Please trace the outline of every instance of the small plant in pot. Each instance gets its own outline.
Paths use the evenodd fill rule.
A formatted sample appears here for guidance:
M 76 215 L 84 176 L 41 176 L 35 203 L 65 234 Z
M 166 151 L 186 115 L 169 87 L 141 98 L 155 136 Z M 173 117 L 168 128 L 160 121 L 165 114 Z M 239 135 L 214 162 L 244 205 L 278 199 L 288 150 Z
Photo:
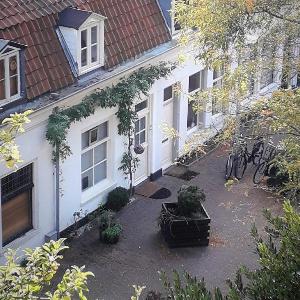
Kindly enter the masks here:
M 99 236 L 100 240 L 104 242 L 104 243 L 113 244 L 117 243 L 121 234 L 122 230 L 122 226 L 114 221 L 114 219 L 115 213 L 109 210 L 104 210 L 100 212 L 99 220 Z
M 189 186 L 183 185 L 178 192 L 178 202 L 165 202 L 162 204 L 162 208 L 159 220 L 161 231 L 166 241 L 170 247 L 191 246 L 195 246 L 208 245 L 209 243 L 210 218 L 202 204 L 206 197 L 203 191 L 196 186 Z

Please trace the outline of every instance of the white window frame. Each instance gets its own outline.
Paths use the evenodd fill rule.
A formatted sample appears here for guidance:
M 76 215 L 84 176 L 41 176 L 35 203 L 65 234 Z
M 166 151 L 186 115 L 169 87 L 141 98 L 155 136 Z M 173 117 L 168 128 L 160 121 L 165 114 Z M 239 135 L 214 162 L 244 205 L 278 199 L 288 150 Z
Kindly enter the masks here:
M 0 106 L 4 105 L 8 103 L 16 100 L 20 98 L 21 96 L 21 86 L 20 65 L 20 50 L 14 47 L 8 46 L 1 52 L 4 52 L 7 48 L 11 48 L 13 50 L 9 52 L 2 54 L 0 52 L 0 60 L 4 60 L 4 64 L 5 72 L 4 76 L 5 88 L 5 98 L 1 100 L 0 101 Z M 10 94 L 10 84 L 9 63 L 9 59 L 14 56 L 16 56 L 17 60 L 17 69 L 18 85 L 18 93 L 15 95 L 11 97 Z
M 212 86 L 215 87 L 222 88 L 223 86 L 223 80 L 225 72 L 225 70 L 220 68 L 220 71 L 217 72 L 220 72 L 220 76 L 213 78 L 212 82 Z M 213 106 L 214 108 L 213 98 L 211 101 L 211 110 L 212 116 L 216 116 L 222 114 L 223 110 L 222 103 L 220 106 L 220 111 L 218 111 L 214 112 Z M 214 74 L 214 69 L 213 72 Z
M 97 125 L 92 127 L 91 128 L 84 131 L 81 133 L 83 134 L 87 132 L 89 132 L 89 140 L 90 142 L 91 134 L 92 130 L 96 128 L 102 124 L 107 123 L 107 137 L 102 139 L 102 140 L 94 142 L 89 144 L 89 146 L 83 149 L 81 149 L 81 154 L 80 158 L 85 153 L 91 150 L 93 150 L 93 158 L 92 156 L 93 161 L 92 166 L 88 168 L 83 171 L 82 168 L 82 164 L 80 164 L 81 186 L 81 192 L 84 193 L 87 191 L 89 191 L 95 187 L 99 185 L 100 185 L 111 177 L 110 174 L 109 170 L 110 160 L 110 144 L 111 140 L 110 135 L 110 124 L 109 120 L 105 120 L 103 121 Z M 94 159 L 94 151 L 96 147 L 105 143 L 106 143 L 106 158 L 103 160 L 95 164 Z M 106 178 L 103 179 L 99 182 L 95 184 L 95 167 L 106 161 Z M 83 190 L 82 187 L 82 174 L 92 169 L 93 171 L 93 184 L 89 187 Z M 81 136 L 81 144 L 82 142 L 82 135 Z
M 104 17 L 102 18 L 104 19 L 95 21 L 93 20 L 87 23 L 83 24 L 81 28 L 78 31 L 78 43 L 77 41 L 78 49 L 77 61 L 79 73 L 81 75 L 91 71 L 100 67 L 104 65 L 104 22 L 105 18 Z M 85 31 L 87 31 L 87 65 L 85 66 L 81 66 L 82 51 L 81 44 L 81 35 L 83 31 L 87 30 Z M 98 53 L 97 61 L 93 62 L 91 62 L 91 52 L 92 46 L 93 46 L 97 44 L 98 50 L 97 55 Z M 97 27 L 97 43 L 96 43 L 92 45 L 91 42 L 91 30 L 93 27 Z
M 195 94 L 203 88 L 202 83 L 203 79 L 203 75 L 204 69 L 203 69 L 191 74 L 190 74 L 188 78 L 189 78 L 194 75 L 198 73 L 200 73 L 199 80 L 199 88 L 187 93 L 189 94 L 187 95 L 191 95 Z M 200 116 L 199 112 L 196 112 L 197 117 L 197 121 L 196 125 L 190 128 L 187 127 L 187 130 L 188 134 L 193 132 L 197 130 L 199 127 L 199 120 Z M 188 98 L 188 105 L 190 104 L 190 100 Z M 187 119 L 188 117 L 188 109 L 187 111 Z M 188 90 L 189 92 L 189 83 L 188 85 Z M 187 124 L 187 121 L 186 122 Z

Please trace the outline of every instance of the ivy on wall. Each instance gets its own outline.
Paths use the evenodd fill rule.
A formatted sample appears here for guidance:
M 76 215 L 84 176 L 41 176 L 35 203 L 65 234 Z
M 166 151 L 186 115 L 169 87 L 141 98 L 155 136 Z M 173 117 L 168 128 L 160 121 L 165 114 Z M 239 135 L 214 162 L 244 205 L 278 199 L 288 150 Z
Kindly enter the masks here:
M 134 72 L 130 76 L 123 78 L 115 85 L 98 90 L 84 98 L 81 103 L 75 105 L 61 110 L 57 109 L 50 115 L 47 128 L 46 137 L 49 142 L 54 148 L 54 161 L 58 158 L 64 159 L 71 154 L 71 150 L 66 140 L 69 129 L 72 123 L 76 122 L 88 117 L 93 114 L 97 108 L 110 108 L 118 106 L 118 110 L 116 114 L 119 120 L 118 129 L 118 134 L 128 136 L 132 131 L 133 122 L 136 118 L 136 114 L 134 110 L 134 100 L 142 95 L 147 95 L 153 83 L 158 79 L 167 76 L 176 65 L 165 63 L 161 63 L 157 65 L 145 68 L 141 68 Z

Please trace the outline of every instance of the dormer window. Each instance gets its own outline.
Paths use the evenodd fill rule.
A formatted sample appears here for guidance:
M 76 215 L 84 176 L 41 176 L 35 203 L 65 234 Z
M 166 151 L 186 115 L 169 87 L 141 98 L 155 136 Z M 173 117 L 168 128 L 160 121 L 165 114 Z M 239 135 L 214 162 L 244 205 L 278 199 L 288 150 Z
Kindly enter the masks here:
M 21 96 L 21 78 L 20 73 L 21 75 L 20 60 L 20 53 L 23 47 L 25 46 L 16 44 L 16 43 L 5 40 L 0 40 L 0 106 L 9 102 L 19 99 Z
M 100 35 L 99 24 L 95 24 L 97 25 L 91 26 L 89 27 L 81 30 L 80 35 L 80 44 L 81 48 L 80 53 L 80 65 L 79 69 L 81 70 L 93 68 L 93 66 L 95 66 L 99 65 L 100 52 L 99 51 L 99 43 Z
M 81 75 L 103 66 L 104 64 L 104 22 L 106 18 L 98 14 L 92 12 L 80 10 L 73 8 L 67 8 L 59 14 L 59 26 L 57 32 L 63 48 L 68 59 L 71 67 L 76 76 Z M 77 40 L 77 44 L 73 42 Z

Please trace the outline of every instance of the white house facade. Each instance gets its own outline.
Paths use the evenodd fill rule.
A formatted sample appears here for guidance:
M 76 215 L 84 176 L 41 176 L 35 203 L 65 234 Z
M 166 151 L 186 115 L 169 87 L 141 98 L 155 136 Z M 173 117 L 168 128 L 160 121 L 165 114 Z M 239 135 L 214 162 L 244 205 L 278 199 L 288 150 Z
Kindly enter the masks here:
M 222 75 L 212 71 L 195 62 L 193 52 L 188 49 L 180 49 L 173 34 L 172 18 L 167 16 L 168 7 L 161 5 L 160 1 L 150 0 L 152 12 L 143 17 L 147 19 L 146 27 L 153 23 L 153 36 L 142 36 L 142 32 L 131 23 L 122 28 L 114 29 L 120 17 L 112 15 L 112 8 L 105 7 L 101 0 L 88 0 L 86 6 L 80 6 L 79 1 L 69 0 L 60 11 L 54 10 L 48 16 L 37 18 L 36 22 L 44 18 L 43 23 L 49 22 L 47 28 L 52 30 L 51 35 L 61 53 L 57 56 L 44 57 L 50 65 L 36 76 L 33 69 L 39 67 L 33 56 L 42 52 L 51 53 L 51 39 L 45 42 L 44 48 L 31 46 L 38 41 L 29 39 L 21 28 L 33 26 L 31 21 L 20 21 L 13 25 L 2 25 L 0 36 L 0 101 L 2 94 L 4 116 L 14 111 L 34 110 L 30 117 L 31 123 L 25 126 L 26 132 L 16 138 L 23 160 L 17 171 L 9 170 L 2 164 L 0 169 L 1 185 L 1 198 L 0 249 L 2 255 L 7 248 L 18 248 L 35 247 L 56 236 L 59 223 L 59 232 L 63 231 L 74 223 L 73 213 L 81 211 L 87 213 L 93 212 L 101 203 L 105 203 L 108 192 L 118 186 L 128 187 L 128 181 L 119 169 L 126 141 L 123 136 L 118 135 L 117 128 L 119 120 L 116 115 L 117 108 L 97 109 L 93 115 L 71 125 L 67 135 L 67 140 L 72 152 L 64 161 L 60 161 L 58 173 L 52 160 L 52 148 L 45 136 L 49 117 L 55 107 L 69 107 L 81 102 L 85 96 L 96 90 L 115 84 L 123 77 L 129 76 L 135 70 L 164 61 L 177 61 L 179 52 L 183 51 L 188 59 L 172 71 L 170 75 L 155 81 L 147 97 L 137 99 L 135 110 L 139 116 L 135 126 L 134 143 L 144 148 L 134 180 L 135 186 L 147 179 L 154 180 L 163 174 L 179 155 L 187 139 L 196 132 L 211 130 L 222 125 L 222 113 L 212 105 L 200 113 L 195 113 L 189 101 L 189 95 L 217 84 Z M 137 45 L 135 49 L 133 44 L 139 42 L 120 36 L 125 30 L 135 32 L 146 46 Z M 18 62 L 10 62 L 7 55 L 17 52 L 5 52 L 10 46 L 13 51 L 21 51 Z M 164 127 L 173 128 L 178 132 L 179 139 L 173 139 L 164 131 Z M 277 83 L 269 82 L 261 92 L 266 92 L 277 87 Z M 121 6 L 117 8 L 121 15 L 123 10 L 129 14 L 138 7 L 129 8 Z M 1 81 L 11 83 L 12 87 L 6 87 L 2 93 Z M 33 33 L 33 39 L 42 39 L 41 33 Z M 20 31 L 20 35 L 12 36 L 13 27 Z M 141 0 L 133 3 L 140 2 L 141 14 L 146 14 Z M 56 58 L 60 60 L 58 68 L 54 67 Z M 142 17 L 135 13 L 136 23 Z M 92 3 L 97 4 L 97 10 L 93 11 Z M 153 11 L 156 15 L 156 20 L 152 19 Z M 14 77 L 18 77 L 18 83 L 14 83 Z M 122 45 L 118 40 L 123 39 Z M 179 87 L 180 93 L 175 92 Z

